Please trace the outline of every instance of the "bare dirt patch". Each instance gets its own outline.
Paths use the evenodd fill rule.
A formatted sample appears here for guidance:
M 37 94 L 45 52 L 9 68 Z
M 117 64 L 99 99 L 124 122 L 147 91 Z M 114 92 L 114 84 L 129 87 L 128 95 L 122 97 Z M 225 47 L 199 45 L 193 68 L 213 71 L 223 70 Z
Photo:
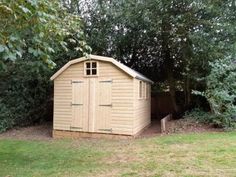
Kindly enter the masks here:
M 159 120 L 156 120 L 152 121 L 150 126 L 145 129 L 138 137 L 139 138 L 141 138 L 152 137 L 161 135 L 161 127 L 160 122 Z
M 216 132 L 223 131 L 223 130 L 218 128 L 214 128 L 213 126 L 200 123 L 193 119 L 189 118 L 183 118 L 185 119 L 171 120 L 169 121 L 167 125 L 167 129 L 166 134 L 181 133 L 193 133 L 210 132 Z
M 23 140 L 53 140 L 52 135 L 52 123 L 47 123 L 45 124 L 20 128 L 16 128 L 12 129 L 0 134 L 0 139 L 7 138 Z M 167 126 L 167 130 L 165 134 L 186 133 L 192 133 L 211 132 L 216 132 L 223 131 L 222 129 L 218 129 L 211 126 L 200 123 L 190 118 L 186 118 L 184 119 L 172 120 L 168 122 Z M 149 127 L 140 134 L 137 138 L 147 138 L 151 137 L 160 136 L 162 135 L 160 131 L 160 122 L 158 121 L 153 121 L 150 127 Z M 88 139 L 88 141 L 96 143 L 96 140 L 94 140 Z M 130 142 L 128 141 L 123 141 L 126 142 Z
M 0 139 L 5 138 L 9 138 L 23 140 L 52 140 L 52 123 L 45 123 L 45 124 L 33 126 L 25 127 L 16 128 L 12 129 L 0 134 Z

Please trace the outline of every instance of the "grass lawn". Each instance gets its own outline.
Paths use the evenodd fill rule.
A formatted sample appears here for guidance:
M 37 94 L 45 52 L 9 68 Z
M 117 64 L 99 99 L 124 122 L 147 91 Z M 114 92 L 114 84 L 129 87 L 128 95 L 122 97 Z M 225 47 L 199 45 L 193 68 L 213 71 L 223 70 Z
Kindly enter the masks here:
M 55 177 L 68 176 L 74 177 L 81 176 L 138 176 L 142 177 L 147 176 L 165 176 L 169 177 L 176 176 L 184 176 L 188 177 L 193 176 L 214 176 L 225 177 L 229 176 L 236 177 L 236 132 L 230 132 L 228 133 L 210 133 L 196 134 L 174 135 L 151 138 L 131 140 L 97 140 L 93 139 L 67 140 L 37 141 L 24 140 L 0 139 L 0 176 L 25 177 L 51 176 Z

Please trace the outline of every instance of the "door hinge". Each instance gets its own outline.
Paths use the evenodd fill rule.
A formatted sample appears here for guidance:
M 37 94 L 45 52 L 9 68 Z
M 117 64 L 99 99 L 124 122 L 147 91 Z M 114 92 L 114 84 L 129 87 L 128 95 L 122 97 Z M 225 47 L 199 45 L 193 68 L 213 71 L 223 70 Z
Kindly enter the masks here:
M 71 81 L 71 85 L 73 83 L 83 83 L 83 81 Z
M 70 126 L 70 129 L 78 129 L 82 130 L 84 128 L 80 127 L 76 127 Z
M 112 80 L 105 80 L 101 81 L 98 82 L 102 83 L 112 83 L 114 81 Z
M 112 128 L 110 129 L 97 129 L 100 131 L 105 131 L 112 132 Z
M 102 104 L 98 105 L 101 106 L 112 107 L 112 104 Z
M 71 103 L 71 106 L 82 106 L 84 104 L 79 104 Z

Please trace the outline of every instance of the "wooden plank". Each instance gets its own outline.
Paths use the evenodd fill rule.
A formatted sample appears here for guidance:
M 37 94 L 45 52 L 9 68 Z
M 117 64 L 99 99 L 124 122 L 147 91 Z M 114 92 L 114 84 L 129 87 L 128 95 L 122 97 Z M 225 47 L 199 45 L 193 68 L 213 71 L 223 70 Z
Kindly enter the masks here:
M 72 118 L 71 127 L 81 127 L 81 129 L 76 130 L 78 131 L 88 131 L 88 116 L 87 112 L 88 108 L 88 84 L 87 80 L 72 80 L 72 106 L 71 104 L 72 110 Z
M 98 116 L 100 117 L 96 116 L 95 125 L 95 131 L 98 132 L 104 132 L 104 130 L 112 130 L 111 123 L 110 125 L 111 117 L 111 112 L 113 108 L 112 103 L 112 92 L 113 82 L 107 82 L 111 80 L 110 78 L 104 78 L 102 79 L 98 79 L 96 90 L 96 98 L 97 102 L 96 107 L 96 115 L 100 115 Z M 110 106 L 103 106 L 105 105 L 112 105 Z M 110 132 L 105 132 L 108 133 Z
M 168 115 L 162 119 L 161 120 L 161 133 L 165 133 L 167 128 L 168 120 L 169 122 L 172 118 L 172 114 L 170 114 Z

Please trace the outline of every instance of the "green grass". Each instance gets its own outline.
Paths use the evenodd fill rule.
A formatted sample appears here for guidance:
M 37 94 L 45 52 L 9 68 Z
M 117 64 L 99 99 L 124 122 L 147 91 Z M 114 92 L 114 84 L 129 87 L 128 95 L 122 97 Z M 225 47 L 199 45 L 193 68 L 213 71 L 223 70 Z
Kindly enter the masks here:
M 92 139 L 68 140 L 38 141 L 4 139 L 0 140 L 0 176 L 25 177 L 33 177 L 45 176 L 60 177 L 69 176 L 73 177 L 82 176 L 122 176 L 126 177 L 133 176 L 169 176 L 183 176 L 187 177 L 196 176 L 213 176 L 236 177 L 236 132 L 228 132 L 226 133 L 213 133 L 174 135 L 151 138 L 131 140 L 96 140 Z

